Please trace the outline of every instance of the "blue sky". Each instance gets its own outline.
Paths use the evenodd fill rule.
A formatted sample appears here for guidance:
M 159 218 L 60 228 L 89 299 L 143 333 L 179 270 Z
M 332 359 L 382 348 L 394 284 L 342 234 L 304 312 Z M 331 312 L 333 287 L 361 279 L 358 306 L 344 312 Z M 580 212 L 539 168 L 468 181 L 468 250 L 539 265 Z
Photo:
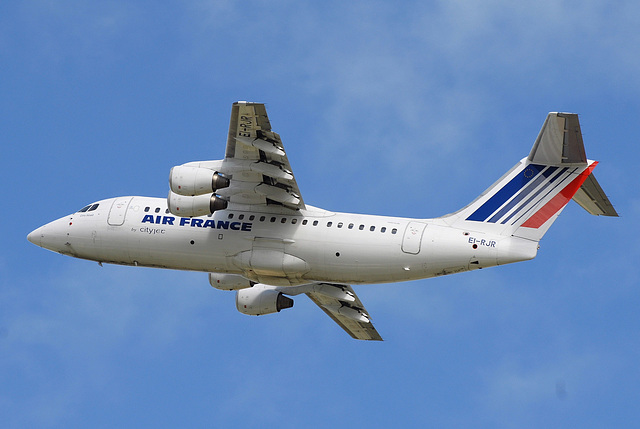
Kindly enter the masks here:
M 640 382 L 639 245 L 640 182 L 634 173 L 638 156 L 640 72 L 640 6 L 634 1 L 539 1 L 531 4 L 503 1 L 310 2 L 282 1 L 87 2 L 60 1 L 3 2 L 0 8 L 0 135 L 3 151 L 1 177 L 6 185 L 1 221 L 5 245 L 0 254 L 0 419 L 5 427 L 456 427 L 634 427 L 640 416 L 637 407 Z M 572 202 L 542 241 L 538 257 L 530 262 L 442 278 L 396 284 L 355 287 L 386 342 L 354 342 L 309 301 L 299 297 L 293 310 L 254 319 L 236 312 L 233 293 L 211 289 L 204 274 L 99 265 L 50 253 L 27 242 L 27 232 L 96 200 L 121 195 L 165 196 L 169 169 L 182 162 L 223 158 L 231 102 L 238 100 L 266 102 L 274 130 L 281 134 L 305 202 L 331 210 L 426 218 L 460 209 L 528 153 L 548 111 L 579 112 L 588 156 L 601 162 L 594 172 L 622 217 L 617 219 L 592 217 Z

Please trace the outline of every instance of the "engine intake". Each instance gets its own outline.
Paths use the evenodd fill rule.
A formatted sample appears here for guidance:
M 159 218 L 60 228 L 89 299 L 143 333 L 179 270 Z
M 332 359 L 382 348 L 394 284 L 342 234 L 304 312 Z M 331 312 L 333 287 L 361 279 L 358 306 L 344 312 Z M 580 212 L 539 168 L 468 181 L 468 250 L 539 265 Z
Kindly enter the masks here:
M 176 166 L 171 169 L 169 180 L 171 190 L 178 195 L 191 196 L 209 194 L 215 192 L 216 190 L 228 187 L 230 182 L 228 178 L 221 175 L 219 173 L 206 168 L 187 166 Z
M 251 288 L 238 290 L 236 293 L 236 306 L 239 312 L 249 315 L 261 315 L 279 312 L 284 309 L 293 307 L 294 302 L 291 298 L 287 297 L 273 287 L 262 284 L 257 284 Z
M 185 196 L 179 195 L 170 190 L 167 199 L 169 211 L 176 216 L 189 217 L 197 217 L 211 214 L 216 211 L 226 209 L 228 205 L 227 201 L 214 194 L 210 195 Z

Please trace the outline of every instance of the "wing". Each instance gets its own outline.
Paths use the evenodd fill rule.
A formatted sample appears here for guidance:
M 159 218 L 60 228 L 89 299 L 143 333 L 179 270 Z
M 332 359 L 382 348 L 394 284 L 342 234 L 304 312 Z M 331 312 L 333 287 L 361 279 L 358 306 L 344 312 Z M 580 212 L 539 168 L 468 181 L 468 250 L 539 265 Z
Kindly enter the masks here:
M 294 210 L 300 210 L 305 208 L 300 192 L 279 135 L 271 131 L 271 127 L 264 103 L 235 102 L 232 108 L 225 158 L 218 171 L 230 178 L 230 186 L 216 192 L 228 199 L 230 203 L 256 205 L 278 205 Z
M 277 289 L 286 295 L 296 295 L 304 293 L 353 338 L 363 340 L 371 340 L 382 341 L 381 337 L 371 322 L 368 313 L 350 285 L 343 284 L 325 283 L 314 283 L 297 286 L 283 287 Z

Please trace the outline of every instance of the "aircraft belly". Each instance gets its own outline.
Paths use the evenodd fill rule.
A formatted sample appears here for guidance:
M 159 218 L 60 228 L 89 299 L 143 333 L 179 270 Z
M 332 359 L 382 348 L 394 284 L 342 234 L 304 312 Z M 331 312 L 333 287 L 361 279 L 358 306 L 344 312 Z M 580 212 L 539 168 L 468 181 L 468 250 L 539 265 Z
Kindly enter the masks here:
M 258 276 L 277 277 L 300 277 L 310 270 L 310 266 L 302 259 L 278 249 L 254 248 L 254 249 L 242 252 L 233 257 L 234 264 L 244 271 L 251 271 Z
M 355 284 L 360 283 L 380 283 L 406 280 L 410 279 L 410 273 L 404 269 L 406 262 L 406 256 L 412 256 L 417 260 L 414 255 L 408 255 L 400 250 L 400 243 L 394 243 L 390 241 L 351 242 L 328 238 L 320 244 L 316 241 L 310 241 L 301 249 L 300 253 L 309 264 L 311 269 L 304 277 L 309 280 L 329 281 Z M 308 246 L 309 254 L 303 251 Z M 322 250 L 321 254 L 318 250 Z

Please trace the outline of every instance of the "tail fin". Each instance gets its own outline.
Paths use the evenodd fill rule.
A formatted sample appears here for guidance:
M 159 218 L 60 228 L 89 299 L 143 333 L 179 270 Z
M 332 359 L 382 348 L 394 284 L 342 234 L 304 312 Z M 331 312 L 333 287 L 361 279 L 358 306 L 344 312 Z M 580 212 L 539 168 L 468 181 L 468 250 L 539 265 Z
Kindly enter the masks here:
M 549 113 L 528 157 L 523 159 L 475 200 L 463 209 L 444 218 L 450 225 L 462 228 L 524 238 L 539 241 L 569 201 L 573 198 L 590 213 L 599 215 L 618 216 L 611 204 L 592 174 L 597 162 L 586 158 L 577 114 L 563 113 Z

